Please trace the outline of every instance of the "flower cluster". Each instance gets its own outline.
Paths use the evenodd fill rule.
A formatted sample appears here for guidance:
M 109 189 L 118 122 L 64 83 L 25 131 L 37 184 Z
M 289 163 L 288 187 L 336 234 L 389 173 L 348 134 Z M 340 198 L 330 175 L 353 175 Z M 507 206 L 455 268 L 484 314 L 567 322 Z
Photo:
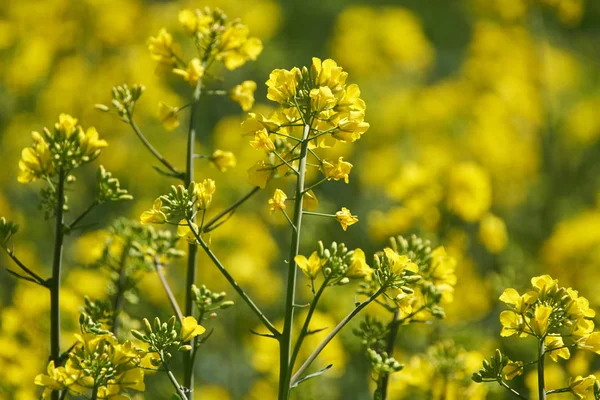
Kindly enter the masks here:
M 306 277 L 313 281 L 321 274 L 322 274 L 327 285 L 338 285 L 347 283 L 352 279 L 363 279 L 370 280 L 373 272 L 372 268 L 367 264 L 364 252 L 359 248 L 350 251 L 343 243 L 332 242 L 329 248 L 325 248 L 322 242 L 319 241 L 317 250 L 312 253 L 308 258 L 302 254 L 295 257 L 295 262 Z
M 19 163 L 20 173 L 17 180 L 22 183 L 28 183 L 39 179 L 52 178 L 60 169 L 64 173 L 95 159 L 107 145 L 106 141 L 99 138 L 99 134 L 95 128 L 91 127 L 84 131 L 82 127 L 77 124 L 78 120 L 66 114 L 61 114 L 52 131 L 46 128 L 40 133 L 36 131 L 32 132 L 33 146 L 23 149 Z
M 47 374 L 40 374 L 35 379 L 35 384 L 46 387 L 41 398 L 48 399 L 52 391 L 61 391 L 65 390 L 75 395 L 83 395 L 91 391 L 96 393 L 98 399 L 118 398 L 119 393 L 128 390 L 145 391 L 144 370 L 141 365 L 144 352 L 138 349 L 129 341 L 120 344 L 112 334 L 97 335 L 89 333 L 86 334 L 75 334 L 76 344 L 70 352 L 69 357 L 64 366 L 56 366 L 53 360 L 47 366 Z

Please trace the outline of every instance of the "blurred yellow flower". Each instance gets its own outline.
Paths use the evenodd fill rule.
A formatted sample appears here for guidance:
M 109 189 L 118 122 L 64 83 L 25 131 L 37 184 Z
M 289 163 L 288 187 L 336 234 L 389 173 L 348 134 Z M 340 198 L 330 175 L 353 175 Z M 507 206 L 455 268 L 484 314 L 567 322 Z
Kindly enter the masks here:
M 224 172 L 231 168 L 235 167 L 237 163 L 236 158 L 233 152 L 228 151 L 224 151 L 217 149 L 212 154 L 209 159 L 214 166 L 221 172 Z
M 158 117 L 162 125 L 169 131 L 173 130 L 179 126 L 180 124 L 178 117 L 179 108 L 169 106 L 162 102 L 159 102 L 158 109 Z
M 346 276 L 352 279 L 358 279 L 363 278 L 366 280 L 370 280 L 373 273 L 373 269 L 367 264 L 365 254 L 363 250 L 359 248 L 354 249 L 352 262 L 349 267 Z
M 254 93 L 257 87 L 256 82 L 248 80 L 236 86 L 231 90 L 230 94 L 230 98 L 234 101 L 238 103 L 241 107 L 243 111 L 249 111 L 252 107 L 255 101 L 254 97 Z
M 176 68 L 172 70 L 173 73 L 182 77 L 186 81 L 193 87 L 197 85 L 199 80 L 203 77 L 204 73 L 204 67 L 201 62 L 199 58 L 193 58 L 188 64 L 186 69 Z
M 502 369 L 502 374 L 505 380 L 511 380 L 520 375 L 523 373 L 523 362 L 521 361 L 509 361 L 507 365 Z
M 199 183 L 195 183 L 194 188 L 194 192 L 197 198 L 199 210 L 205 210 L 209 208 L 212 201 L 212 197 L 215 193 L 216 189 L 215 181 L 211 179 L 206 179 Z
M 318 209 L 319 201 L 313 190 L 309 190 L 308 192 L 304 193 L 303 198 L 303 209 L 307 211 L 315 211 Z
M 485 171 L 480 167 L 473 163 L 464 163 L 456 166 L 451 170 L 448 183 L 448 195 L 447 199 L 448 207 L 451 211 L 469 223 L 479 220 L 489 209 L 491 204 L 491 187 L 489 177 Z
M 295 67 L 292 70 L 276 69 L 272 71 L 266 83 L 268 90 L 267 98 L 284 106 L 291 106 L 290 99 L 296 95 L 296 91 L 300 74 L 300 70 Z
M 268 131 L 265 129 L 255 132 L 254 140 L 250 141 L 250 145 L 256 149 L 261 149 L 268 153 L 275 151 L 275 145 L 271 139 L 270 139 Z
M 248 171 L 248 181 L 251 185 L 256 186 L 263 188 L 265 187 L 267 182 L 270 180 L 274 173 L 273 165 L 262 160 L 255 163 Z
M 506 248 L 508 241 L 505 222 L 502 219 L 488 212 L 480 221 L 479 232 L 479 238 L 486 248 L 486 249 L 492 253 L 498 253 Z
M 163 224 L 166 222 L 167 218 L 165 214 L 162 210 L 162 201 L 159 197 L 154 201 L 152 210 L 142 212 L 140 219 L 141 224 Z
M 596 381 L 596 377 L 594 375 L 590 375 L 586 377 L 578 376 L 574 378 L 569 378 L 569 388 L 572 394 L 579 399 L 584 399 L 587 395 L 589 390 L 593 388 L 593 386 Z
M 286 208 L 285 202 L 287 199 L 287 195 L 280 189 L 275 189 L 275 190 L 274 194 L 272 198 L 268 200 L 269 208 L 270 212 L 272 213 L 278 210 L 284 211 Z

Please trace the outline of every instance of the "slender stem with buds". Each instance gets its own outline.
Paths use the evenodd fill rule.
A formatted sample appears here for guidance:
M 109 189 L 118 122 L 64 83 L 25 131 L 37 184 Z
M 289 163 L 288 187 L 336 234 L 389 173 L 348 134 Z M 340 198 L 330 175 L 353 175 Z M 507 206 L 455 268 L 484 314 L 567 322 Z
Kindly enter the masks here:
M 61 333 L 60 316 L 60 287 L 62 263 L 63 244 L 64 234 L 64 202 L 65 198 L 64 193 L 67 174 L 61 166 L 58 175 L 58 183 L 56 191 L 57 199 L 57 203 L 55 213 L 55 234 L 54 251 L 52 269 L 52 275 L 49 284 L 51 303 L 51 353 L 50 357 L 58 367 L 60 360 L 60 337 Z M 52 391 L 52 400 L 58 400 L 60 396 L 60 391 Z
M 303 136 L 300 151 L 300 157 L 296 182 L 295 203 L 291 244 L 288 262 L 288 270 L 285 311 L 284 325 L 280 343 L 280 371 L 279 394 L 279 400 L 288 400 L 290 391 L 290 381 L 291 369 L 290 360 L 294 310 L 297 270 L 297 266 L 294 260 L 299 252 L 301 229 L 303 212 L 302 208 L 305 179 L 308 148 L 309 143 L 308 138 L 310 130 L 310 124 L 305 124 L 303 132 Z
M 165 371 L 175 389 L 182 400 L 188 400 L 188 398 L 185 393 L 181 385 L 180 385 L 170 369 L 162 353 L 159 353 L 160 358 L 161 362 L 165 369 Z

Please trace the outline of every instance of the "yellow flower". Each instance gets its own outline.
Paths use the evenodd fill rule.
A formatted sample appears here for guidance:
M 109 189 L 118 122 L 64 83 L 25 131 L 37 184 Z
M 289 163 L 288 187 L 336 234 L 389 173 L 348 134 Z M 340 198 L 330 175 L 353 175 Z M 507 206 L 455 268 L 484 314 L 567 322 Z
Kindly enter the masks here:
M 457 277 L 455 273 L 456 260 L 448 255 L 447 254 L 444 247 L 440 246 L 433 250 L 432 254 L 430 278 L 435 287 L 442 293 L 442 303 L 449 303 L 453 301 L 454 286 L 457 284 Z
M 193 87 L 197 85 L 199 80 L 203 77 L 204 73 L 204 68 L 201 62 L 198 58 L 194 58 L 189 62 L 186 70 L 177 68 L 173 69 L 173 73 L 182 77 L 186 81 Z
M 255 101 L 254 97 L 254 93 L 257 87 L 256 82 L 248 80 L 236 86 L 231 90 L 230 94 L 230 98 L 234 101 L 238 103 L 241 107 L 243 111 L 249 111 L 252 107 Z
M 528 292 L 521 296 L 515 289 L 511 288 L 506 288 L 502 294 L 498 299 L 503 302 L 510 308 L 516 312 L 520 314 L 524 313 L 538 298 L 538 294 L 533 291 Z
M 201 211 L 209 208 L 212 201 L 212 197 L 216 190 L 215 180 L 209 179 L 205 179 L 200 183 L 196 183 L 194 187 L 194 192 L 197 198 L 198 202 L 198 207 Z
M 108 144 L 105 140 L 99 139 L 99 135 L 97 131 L 94 127 L 89 127 L 81 141 L 81 146 L 85 154 L 91 158 L 93 158 L 97 156 L 101 150 L 103 148 L 108 146 Z
M 343 161 L 343 157 L 339 157 L 338 161 L 333 161 L 323 160 L 322 165 L 322 170 L 324 175 L 327 179 L 331 179 L 335 180 L 344 179 L 344 181 L 347 185 L 349 182 L 349 174 L 353 166 L 350 162 Z
M 367 280 L 371 280 L 373 269 L 366 263 L 366 259 L 365 254 L 362 249 L 358 248 L 354 250 L 352 262 L 349 267 L 346 275 L 348 278 L 355 279 L 365 278 Z
M 256 186 L 263 188 L 265 187 L 267 182 L 270 180 L 274 173 L 273 165 L 262 160 L 254 164 L 248 171 L 248 181 L 251 185 Z
M 479 226 L 479 240 L 483 243 L 487 250 L 494 254 L 499 253 L 506 248 L 508 241 L 506 226 L 503 220 L 488 212 L 482 219 Z
M 236 165 L 236 158 L 233 152 L 220 150 L 216 149 L 213 153 L 210 158 L 210 160 L 215 167 L 221 172 L 225 172 L 230 168 L 234 168 Z
M 385 248 L 384 253 L 390 265 L 390 269 L 393 273 L 401 276 L 404 270 L 410 271 L 414 273 L 418 273 L 419 269 L 417 265 L 411 261 L 409 257 L 405 255 L 400 255 L 391 248 Z
M 150 211 L 145 211 L 141 214 L 140 219 L 141 224 L 164 224 L 167 220 L 166 214 L 162 210 L 162 201 L 159 197 L 153 202 L 153 207 Z
M 275 151 L 275 146 L 272 140 L 270 139 L 268 131 L 265 129 L 256 132 L 253 141 L 250 141 L 250 145 L 256 149 L 261 149 L 268 153 Z
M 352 225 L 358 222 L 359 221 L 357 217 L 352 215 L 349 209 L 342 207 L 342 209 L 335 214 L 336 218 L 340 224 L 343 230 L 346 231 L 348 226 Z
M 53 391 L 66 389 L 67 385 L 71 384 L 75 381 L 68 376 L 64 367 L 55 368 L 54 361 L 50 361 L 47 367 L 47 375 L 40 374 L 35 377 L 34 383 L 39 386 L 44 386 L 45 388 L 42 397 L 44 399 L 50 398 L 50 396 Z
M 267 99 L 277 102 L 283 105 L 290 105 L 291 99 L 295 98 L 299 77 L 300 79 L 300 70 L 295 67 L 291 70 L 277 69 L 271 72 L 269 79 L 266 83 L 268 90 Z
M 52 159 L 52 155 L 48 145 L 42 136 L 37 132 L 32 132 L 33 141 L 34 141 L 33 147 L 23 149 L 21 155 L 21 159 L 19 162 L 19 169 L 18 182 L 23 183 L 28 183 L 47 175 L 53 174 L 55 168 Z
M 204 35 L 208 33 L 211 25 L 214 23 L 214 17 L 210 14 L 205 14 L 199 10 L 184 9 L 179 12 L 178 17 L 180 23 L 183 27 L 187 34 L 192 36 L 199 33 Z
M 331 59 L 327 59 L 323 61 L 313 56 L 311 70 L 311 75 L 314 80 L 315 86 L 327 86 L 335 93 L 341 90 L 344 85 L 348 75 L 347 72 L 343 71 L 342 67 L 339 67 L 335 61 Z
M 329 87 L 324 86 L 317 88 L 310 90 L 311 106 L 311 110 L 314 112 L 320 113 L 320 112 L 331 109 L 336 105 L 336 99 Z
M 297 265 L 302 271 L 309 279 L 314 280 L 319 272 L 325 264 L 326 260 L 319 257 L 315 250 L 308 259 L 302 255 L 298 255 L 293 259 Z
M 304 193 L 303 198 L 303 209 L 309 211 L 316 211 L 320 202 L 312 190 L 307 191 L 309 192 Z
M 364 121 L 364 111 L 350 111 L 348 112 L 343 112 L 336 114 L 332 122 L 339 129 L 331 133 L 334 138 L 343 142 L 353 142 L 360 139 L 363 134 L 370 128 L 370 124 Z
M 502 374 L 506 380 L 511 380 L 520 375 L 523 373 L 523 362 L 521 361 L 509 361 L 507 365 L 503 368 L 502 373 Z
M 175 65 L 175 59 L 174 55 L 177 54 L 177 48 L 174 46 L 172 36 L 168 33 L 166 29 L 162 28 L 156 37 L 149 37 L 147 45 L 152 59 L 162 64 L 171 65 Z
M 588 335 L 584 336 L 577 341 L 577 346 L 578 348 L 593 352 L 600 355 L 600 332 L 593 332 Z
M 502 325 L 502 329 L 500 335 L 503 337 L 507 337 L 511 336 L 515 334 L 522 334 L 523 328 L 523 317 L 519 315 L 512 311 L 502 311 L 500 314 L 500 321 Z
M 170 131 L 175 129 L 180 125 L 178 117 L 179 108 L 175 107 L 171 107 L 162 102 L 159 102 L 158 109 L 158 117 L 160 121 L 165 128 Z
M 199 325 L 196 319 L 192 316 L 188 316 L 183 318 L 181 322 L 182 325 L 180 334 L 180 338 L 181 342 L 187 342 L 193 338 L 204 333 L 206 330 L 203 326 Z
M 243 136 L 253 136 L 259 131 L 265 129 L 269 132 L 276 131 L 280 129 L 280 124 L 270 119 L 265 118 L 262 114 L 248 113 L 248 117 L 241 125 L 244 131 Z
M 238 22 L 235 22 L 227 27 L 221 36 L 219 46 L 218 52 L 216 56 L 216 60 L 222 60 L 228 70 L 233 70 L 243 65 L 248 60 L 255 60 L 262 51 L 263 47 L 262 42 L 257 38 L 248 38 L 249 31 L 248 27 Z
M 56 129 L 60 131 L 64 135 L 68 138 L 72 136 L 74 132 L 75 133 L 78 120 L 67 114 L 63 113 L 59 115 L 59 121 L 56 126 Z
M 579 399 L 584 399 L 587 395 L 588 390 L 592 388 L 597 378 L 593 375 L 590 375 L 586 377 L 578 376 L 574 378 L 569 378 L 569 388 L 572 394 L 576 396 Z
M 568 348 L 564 347 L 564 343 L 562 337 L 558 336 L 546 336 L 544 341 L 546 350 L 545 349 L 545 353 L 548 353 L 551 359 L 556 362 L 558 361 L 558 357 L 565 359 L 569 359 L 570 355 L 570 352 Z
M 185 218 L 179 221 L 177 229 L 177 234 L 179 237 L 183 237 L 190 243 L 196 243 L 196 237 L 194 232 L 198 232 L 198 225 L 193 222 L 191 223 L 192 229 Z M 192 230 L 193 227 L 193 232 Z
M 553 279 L 548 275 L 544 275 L 540 276 L 531 278 L 531 283 L 534 288 L 540 295 L 541 298 L 543 296 L 551 289 L 558 284 L 558 280 Z
M 268 200 L 269 208 L 271 213 L 272 213 L 277 210 L 285 211 L 286 207 L 285 202 L 287 198 L 287 196 L 282 190 L 278 189 L 276 189 L 272 198 Z
M 549 320 L 553 310 L 552 306 L 546 305 L 538 305 L 534 311 L 533 328 L 534 333 L 539 337 L 543 337 L 547 333 L 549 325 Z

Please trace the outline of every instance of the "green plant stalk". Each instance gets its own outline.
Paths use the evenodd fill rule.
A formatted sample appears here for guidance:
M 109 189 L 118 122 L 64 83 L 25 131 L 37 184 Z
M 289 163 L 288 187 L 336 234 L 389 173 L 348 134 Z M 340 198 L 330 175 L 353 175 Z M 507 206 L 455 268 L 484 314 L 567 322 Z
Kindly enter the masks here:
M 113 323 L 112 332 L 116 337 L 118 332 L 119 326 L 119 310 L 122 306 L 126 276 L 126 264 L 131 244 L 128 240 L 127 243 L 124 245 L 119 263 L 119 274 L 115 296 L 113 304 Z
M 317 347 L 292 377 L 289 383 L 290 388 L 301 378 L 301 376 L 317 357 L 321 352 L 345 325 L 349 322 L 363 309 L 380 295 L 384 290 L 383 288 L 379 288 L 376 292 L 367 299 L 352 310 L 330 333 Z
M 386 351 L 389 357 L 393 357 L 394 348 L 400 324 L 399 315 L 400 317 L 400 310 L 397 308 L 394 312 L 392 320 L 389 325 L 390 326 L 390 330 L 388 338 L 387 343 Z M 380 395 L 381 400 L 386 400 L 390 374 L 385 374 L 380 380 L 379 385 Z
M 182 400 L 188 400 L 188 399 L 184 391 L 181 386 L 178 382 L 170 369 L 165 361 L 163 354 L 159 353 L 160 358 L 162 363 L 165 368 L 165 371 L 175 389 Z
M 297 340 L 295 344 L 291 359 L 289 369 L 293 370 L 295 363 L 303 342 L 308 333 L 309 329 L 309 325 L 318 302 L 320 298 L 327 286 L 328 280 L 326 279 L 321 286 L 315 295 L 309 309 L 304 323 L 302 327 Z
M 197 129 L 196 124 L 199 102 L 202 91 L 202 79 L 199 79 L 194 91 L 191 106 L 187 144 L 186 169 L 185 177 L 184 181 L 185 187 L 189 187 L 190 183 L 194 181 L 194 162 L 196 131 Z M 192 287 L 196 282 L 197 273 L 196 268 L 198 248 L 195 243 L 190 243 L 188 247 L 188 258 L 187 269 L 184 316 L 193 316 L 193 298 Z M 184 386 L 193 391 L 194 381 L 194 370 L 192 353 L 184 356 Z M 189 342 L 193 349 L 195 346 L 195 338 Z
M 310 124 L 305 124 L 304 126 L 296 184 L 294 213 L 290 254 L 288 262 L 288 272 L 285 311 L 284 325 L 280 342 L 280 359 L 279 400 L 288 400 L 290 392 L 290 380 L 291 370 L 290 359 L 292 334 L 297 272 L 297 268 L 295 258 L 299 252 L 301 229 L 303 212 L 302 210 L 308 148 L 309 142 L 308 137 L 310 130 Z
M 97 400 L 97 398 L 99 387 L 96 385 L 95 384 L 92 390 L 91 399 L 92 400 Z
M 234 213 L 237 208 L 249 199 L 255 194 L 260 191 L 260 187 L 256 186 L 245 195 L 233 203 L 228 207 L 220 212 L 211 219 L 204 225 L 202 229 L 202 233 L 206 233 L 211 231 L 217 227 L 222 223 L 221 219 L 225 217 Z
M 50 359 L 54 361 L 56 367 L 59 367 L 60 355 L 60 338 L 61 334 L 60 317 L 60 287 L 64 233 L 64 194 L 66 175 L 64 168 L 60 167 L 58 174 L 56 217 L 54 251 L 52 269 L 52 277 L 49 286 L 50 291 L 51 315 L 51 352 Z M 58 400 L 60 396 L 60 391 L 52 391 L 52 400 Z
M 258 317 L 266 328 L 272 333 L 275 338 L 279 338 L 280 334 L 277 330 L 254 302 L 250 298 L 229 273 L 209 247 L 200 235 L 191 225 L 191 220 L 187 220 L 190 227 L 195 237 L 211 260 L 234 289 Z
M 540 338 L 538 341 L 538 384 L 539 400 L 546 400 L 545 382 L 544 371 L 544 361 L 545 353 L 544 338 Z
M 166 293 L 170 303 L 174 311 L 178 321 L 181 323 L 183 318 L 180 308 L 170 287 L 163 272 L 163 267 L 156 257 L 154 263 L 157 274 Z M 201 318 L 198 320 L 201 321 Z

